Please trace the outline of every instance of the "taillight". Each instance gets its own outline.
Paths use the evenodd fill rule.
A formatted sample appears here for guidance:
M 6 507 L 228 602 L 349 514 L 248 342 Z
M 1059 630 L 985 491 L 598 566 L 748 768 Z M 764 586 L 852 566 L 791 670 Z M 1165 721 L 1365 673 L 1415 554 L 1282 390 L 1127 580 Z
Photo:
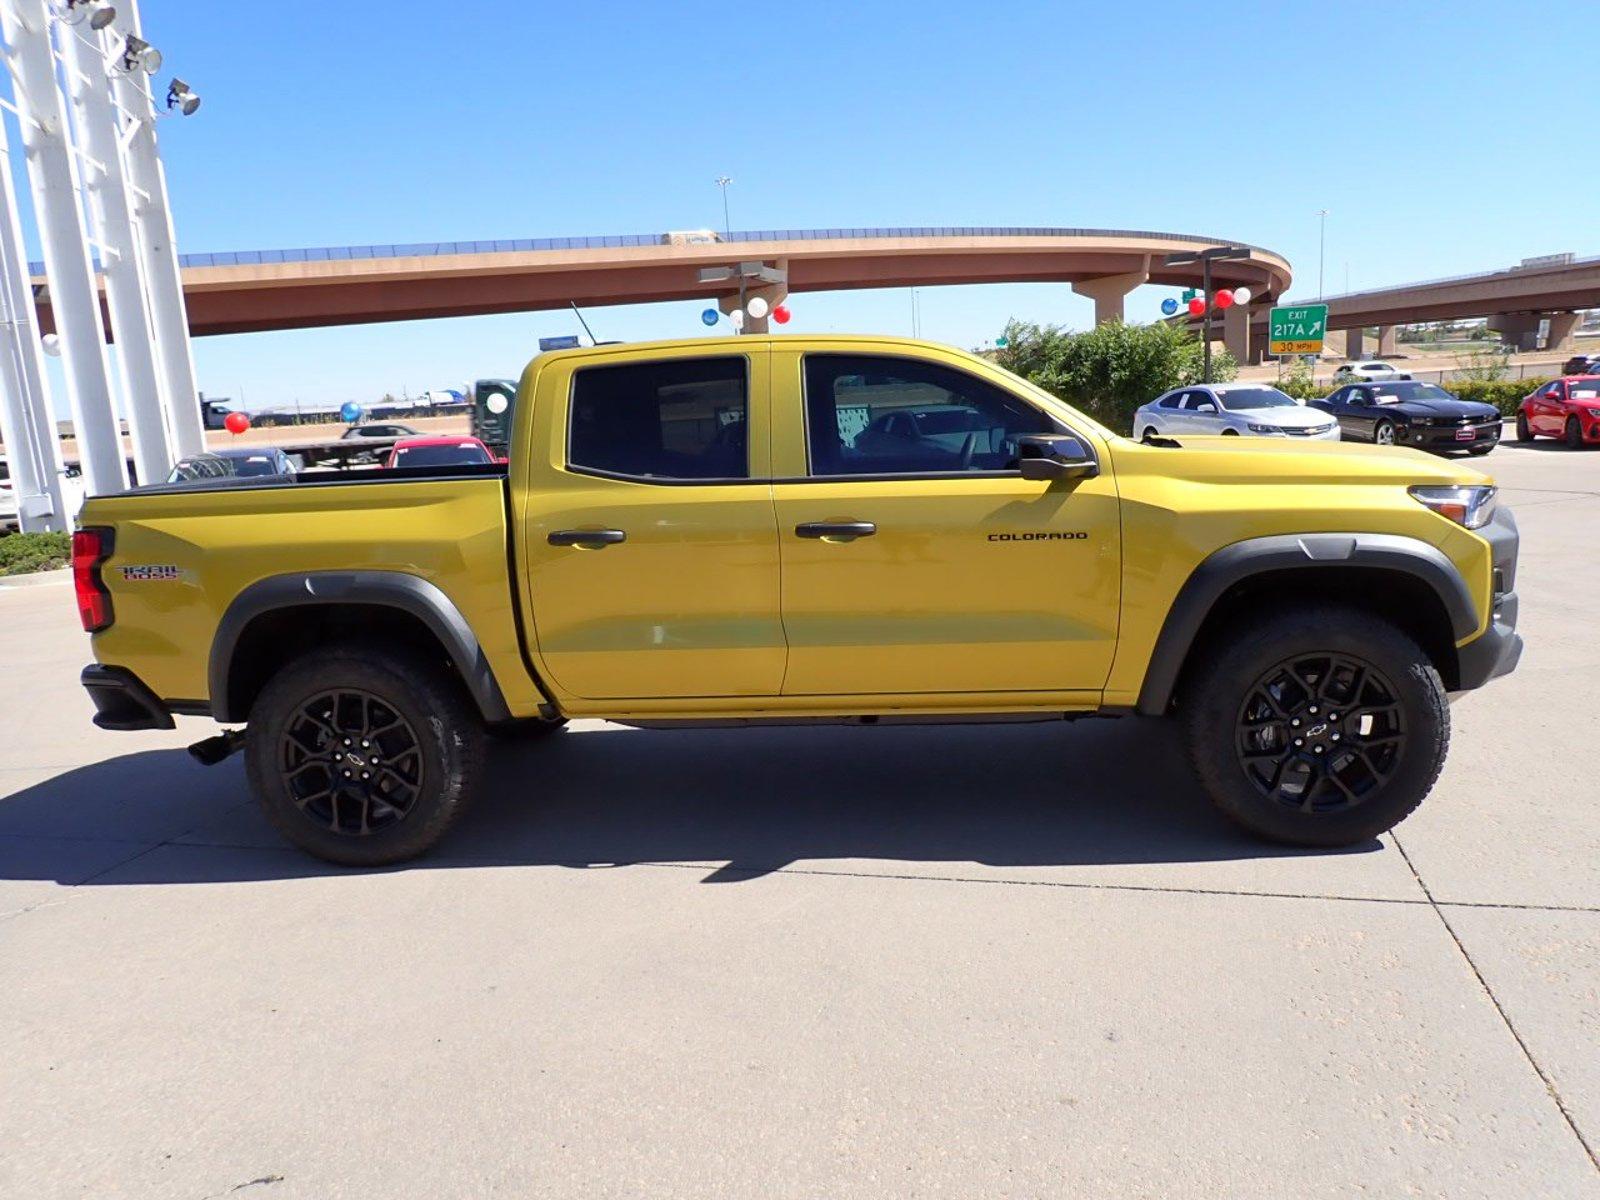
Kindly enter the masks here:
M 104 528 L 85 528 L 74 532 L 72 542 L 72 569 L 75 594 L 81 622 L 85 631 L 92 633 L 108 627 L 113 621 L 111 598 L 101 576 L 101 567 L 112 552 L 113 539 L 112 530 Z

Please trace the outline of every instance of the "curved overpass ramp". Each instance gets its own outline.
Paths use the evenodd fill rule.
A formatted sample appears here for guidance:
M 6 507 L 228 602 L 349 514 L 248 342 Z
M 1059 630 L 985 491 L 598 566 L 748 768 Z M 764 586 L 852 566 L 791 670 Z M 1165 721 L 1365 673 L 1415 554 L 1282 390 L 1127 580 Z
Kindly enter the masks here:
M 205 335 L 554 309 L 564 307 L 697 299 L 729 307 L 739 285 L 700 279 L 705 269 L 760 266 L 768 282 L 754 287 L 770 298 L 796 292 L 1003 282 L 1062 282 L 1095 301 L 1097 321 L 1121 317 L 1124 295 L 1143 282 L 1198 288 L 1199 266 L 1164 267 L 1165 255 L 1233 243 L 1226 239 L 1147 231 L 1050 228 L 960 227 L 750 231 L 691 238 L 668 234 L 184 255 L 182 275 L 191 331 Z M 1249 286 L 1262 305 L 1283 294 L 1293 278 L 1285 258 L 1254 246 L 1248 258 L 1214 264 L 1215 286 Z M 42 328 L 51 329 L 47 294 L 38 288 Z

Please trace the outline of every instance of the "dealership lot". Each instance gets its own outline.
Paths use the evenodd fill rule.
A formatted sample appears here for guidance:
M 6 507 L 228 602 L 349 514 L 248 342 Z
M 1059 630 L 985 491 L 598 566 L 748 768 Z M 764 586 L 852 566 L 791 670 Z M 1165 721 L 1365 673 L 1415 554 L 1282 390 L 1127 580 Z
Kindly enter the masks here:
M 394 872 L 342 873 L 283 848 L 246 798 L 240 762 L 202 769 L 180 749 L 210 726 L 122 736 L 95 731 L 75 678 L 88 653 L 64 583 L 0 591 L 0 978 L 0 1194 L 320 1197 L 561 1194 L 738 1196 L 1283 1195 L 1600 1196 L 1600 784 L 1593 771 L 1600 457 L 1540 441 L 1473 462 L 1499 477 L 1521 523 L 1522 667 L 1456 706 L 1453 754 L 1440 785 L 1397 836 L 1346 854 L 1287 852 L 1247 840 L 1206 809 L 1168 729 L 1156 723 L 655 733 L 582 722 L 549 744 L 499 746 L 485 800 L 439 855 Z

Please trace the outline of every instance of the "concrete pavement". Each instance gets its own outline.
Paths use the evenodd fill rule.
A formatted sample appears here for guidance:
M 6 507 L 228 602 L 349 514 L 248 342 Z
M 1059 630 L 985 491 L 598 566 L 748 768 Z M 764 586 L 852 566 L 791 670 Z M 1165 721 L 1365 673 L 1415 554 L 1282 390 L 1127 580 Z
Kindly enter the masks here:
M 246 799 L 239 762 L 201 769 L 178 749 L 210 726 L 125 736 L 93 730 L 75 677 L 87 654 L 66 586 L 0 591 L 0 1013 L 0 1195 L 25 1197 L 852 1196 L 1600 1196 L 1600 797 L 1582 721 L 1596 703 L 1600 455 L 1506 445 L 1481 464 L 1501 478 L 1523 528 L 1522 625 L 1529 645 L 1519 672 L 1456 705 L 1452 758 L 1435 793 L 1395 837 L 1339 855 L 1287 852 L 1243 838 L 1205 808 L 1163 724 L 655 733 L 584 723 L 546 744 L 498 747 L 487 796 L 441 853 L 403 870 L 338 872 L 283 848 Z

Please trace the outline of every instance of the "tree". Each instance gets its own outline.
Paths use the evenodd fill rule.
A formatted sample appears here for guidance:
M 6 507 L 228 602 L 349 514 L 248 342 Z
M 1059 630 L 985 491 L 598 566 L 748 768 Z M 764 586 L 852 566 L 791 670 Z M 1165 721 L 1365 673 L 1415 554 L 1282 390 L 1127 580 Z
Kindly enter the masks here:
M 996 362 L 1124 434 L 1131 431 L 1134 410 L 1171 388 L 1202 381 L 1203 347 L 1199 338 L 1166 321 L 1140 326 L 1111 321 L 1079 334 L 1061 328 L 1011 320 L 1004 330 L 1005 345 L 997 352 Z M 1219 348 L 1212 356 L 1212 381 L 1227 381 L 1237 374 L 1237 365 L 1230 353 Z

